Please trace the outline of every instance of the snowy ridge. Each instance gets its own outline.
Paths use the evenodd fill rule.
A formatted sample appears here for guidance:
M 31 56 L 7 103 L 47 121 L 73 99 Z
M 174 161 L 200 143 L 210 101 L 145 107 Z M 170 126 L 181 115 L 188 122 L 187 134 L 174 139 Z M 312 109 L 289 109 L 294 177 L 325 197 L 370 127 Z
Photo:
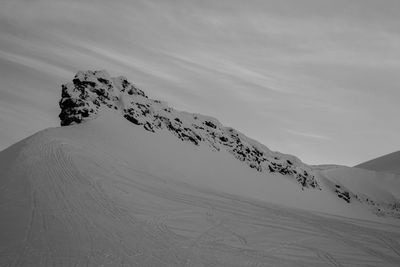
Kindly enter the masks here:
M 94 118 L 102 108 L 119 110 L 124 118 L 136 125 L 140 125 L 146 130 L 153 133 L 157 131 L 168 130 L 181 140 L 197 146 L 206 144 L 214 151 L 226 150 L 237 159 L 245 163 L 250 167 L 262 173 L 277 173 L 289 176 L 296 180 L 304 188 L 320 188 L 311 168 L 293 156 L 271 151 L 265 146 L 247 137 L 235 129 L 223 126 L 219 121 L 214 118 L 202 115 L 178 111 L 166 105 L 161 101 L 148 98 L 144 92 L 131 83 L 123 76 L 112 78 L 107 72 L 103 71 L 92 71 L 78 72 L 72 82 L 62 85 L 62 97 L 59 103 L 61 110 L 60 116 L 62 126 L 80 123 Z

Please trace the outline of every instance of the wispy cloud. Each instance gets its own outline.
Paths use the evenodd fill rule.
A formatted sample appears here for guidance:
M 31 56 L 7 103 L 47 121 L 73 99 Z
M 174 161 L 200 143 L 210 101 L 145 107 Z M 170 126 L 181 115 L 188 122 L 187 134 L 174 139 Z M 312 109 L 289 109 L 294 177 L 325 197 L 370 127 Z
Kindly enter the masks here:
M 42 60 L 36 59 L 33 57 L 28 56 L 24 56 L 20 54 L 16 54 L 9 52 L 1 51 L 0 49 L 0 59 L 6 60 L 37 70 L 45 72 L 49 74 L 56 75 L 60 77 L 65 77 L 65 76 L 70 74 L 70 71 L 56 65 L 51 64 Z
M 285 131 L 290 134 L 302 137 L 314 139 L 327 140 L 332 140 L 332 138 L 324 135 L 308 132 L 303 132 L 295 130 L 287 129 Z

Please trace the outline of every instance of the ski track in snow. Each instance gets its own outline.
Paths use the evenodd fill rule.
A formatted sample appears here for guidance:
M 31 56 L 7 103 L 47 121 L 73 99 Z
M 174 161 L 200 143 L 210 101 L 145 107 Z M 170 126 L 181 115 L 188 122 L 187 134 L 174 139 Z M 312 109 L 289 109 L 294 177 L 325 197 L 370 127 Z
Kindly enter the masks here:
M 400 266 L 400 227 L 393 226 L 384 231 L 370 223 L 368 227 L 357 225 L 354 219 L 348 221 L 344 218 L 326 217 L 320 214 L 287 208 L 199 188 L 182 183 L 153 176 L 131 168 L 122 162 L 103 156 L 93 156 L 92 152 L 55 140 L 49 143 L 30 146 L 19 154 L 22 166 L 30 166 L 14 176 L 1 181 L 0 209 L 3 231 L 24 233 L 12 240 L 0 239 L 0 266 Z M 15 179 L 27 177 L 22 197 L 30 205 L 11 206 L 5 196 L 16 188 Z M 0 177 L 10 174 L 16 166 L 1 166 Z M 12 216 L 15 212 L 21 214 L 17 224 Z M 32 159 L 23 155 L 36 155 Z

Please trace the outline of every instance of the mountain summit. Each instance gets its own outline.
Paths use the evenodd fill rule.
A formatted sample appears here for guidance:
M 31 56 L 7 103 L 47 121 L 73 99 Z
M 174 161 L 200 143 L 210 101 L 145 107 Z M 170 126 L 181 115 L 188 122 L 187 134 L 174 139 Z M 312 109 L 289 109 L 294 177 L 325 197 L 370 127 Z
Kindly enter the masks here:
M 149 99 L 143 91 L 122 76 L 114 78 L 104 71 L 81 71 L 76 74 L 72 82 L 62 85 L 62 97 L 59 103 L 61 110 L 60 116 L 62 126 L 79 123 L 95 118 L 101 109 L 111 109 L 118 110 L 124 118 L 136 125 L 140 125 L 146 130 L 153 133 L 157 131 L 168 130 L 178 138 L 195 146 L 206 145 L 215 151 L 225 150 L 250 167 L 262 173 L 278 173 L 292 177 L 304 188 L 320 188 L 311 169 L 297 158 L 293 156 L 271 151 L 265 146 L 249 138 L 235 129 L 223 126 L 217 119 L 202 115 L 178 111 L 168 106 L 159 100 Z

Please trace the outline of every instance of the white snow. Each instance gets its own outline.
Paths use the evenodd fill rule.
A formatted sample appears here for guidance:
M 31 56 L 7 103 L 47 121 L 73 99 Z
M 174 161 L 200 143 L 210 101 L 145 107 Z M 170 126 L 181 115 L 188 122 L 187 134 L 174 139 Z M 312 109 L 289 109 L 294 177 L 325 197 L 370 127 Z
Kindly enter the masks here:
M 330 266 L 400 266 L 400 221 L 390 217 L 377 217 L 367 206 L 356 200 L 347 203 L 334 194 L 331 189 L 335 182 L 357 194 L 371 195 L 383 202 L 399 200 L 399 189 L 395 177 L 356 169 L 338 167 L 316 170 L 321 189 L 301 189 L 296 181 L 284 175 L 260 173 L 234 158 L 225 150 L 213 151 L 205 144 L 194 146 L 177 138 L 170 131 L 164 130 L 152 133 L 125 120 L 118 111 L 106 109 L 98 118 L 82 124 L 44 130 L 0 152 L 0 266 Z M 375 183 L 374 178 L 378 178 L 381 184 Z

